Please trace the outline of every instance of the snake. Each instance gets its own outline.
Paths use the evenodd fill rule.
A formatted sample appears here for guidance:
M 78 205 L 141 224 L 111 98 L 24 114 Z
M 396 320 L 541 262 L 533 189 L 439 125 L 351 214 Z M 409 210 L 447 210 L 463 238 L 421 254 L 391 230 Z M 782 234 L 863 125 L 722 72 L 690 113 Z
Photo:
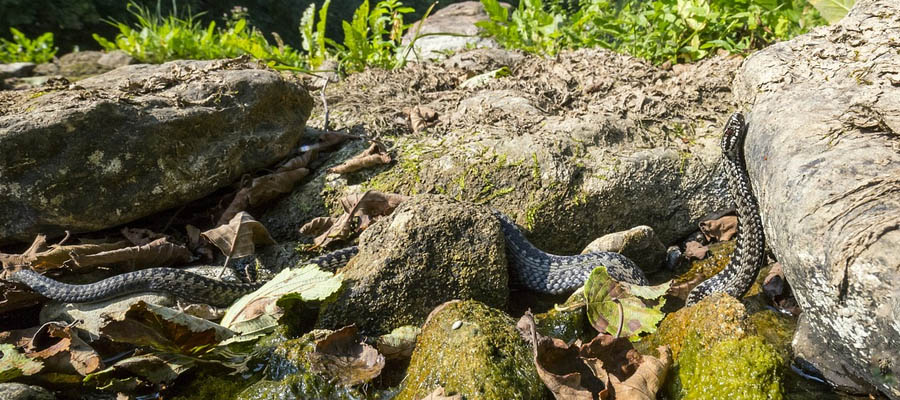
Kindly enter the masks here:
M 141 292 L 167 292 L 183 300 L 225 307 L 238 298 L 261 287 L 265 282 L 227 282 L 176 268 L 151 268 L 120 274 L 89 284 L 71 284 L 60 282 L 28 268 L 21 268 L 9 274 L 9 280 L 21 283 L 47 298 L 66 303 L 90 303 Z M 538 293 L 559 294 L 571 292 L 581 287 L 596 266 L 605 266 L 612 280 L 638 285 L 648 285 L 649 281 L 641 269 L 631 260 L 619 253 L 600 251 L 577 255 L 554 255 L 541 250 L 529 241 L 511 218 L 496 210 L 490 210 L 499 222 L 505 240 L 507 257 L 513 282 Z M 751 190 L 743 160 L 742 146 L 746 128 L 742 114 L 736 113 L 729 119 L 722 141 L 722 146 L 729 188 L 736 203 L 740 221 L 736 248 L 733 258 L 722 272 L 703 282 L 689 293 L 688 302 L 695 302 L 713 292 L 721 291 L 734 295 L 744 295 L 758 272 L 762 256 L 762 231 L 756 201 Z M 359 252 L 358 246 L 349 246 L 309 260 L 303 264 L 315 264 L 324 269 L 333 270 L 344 265 Z M 748 228 L 743 230 L 744 220 L 748 221 Z

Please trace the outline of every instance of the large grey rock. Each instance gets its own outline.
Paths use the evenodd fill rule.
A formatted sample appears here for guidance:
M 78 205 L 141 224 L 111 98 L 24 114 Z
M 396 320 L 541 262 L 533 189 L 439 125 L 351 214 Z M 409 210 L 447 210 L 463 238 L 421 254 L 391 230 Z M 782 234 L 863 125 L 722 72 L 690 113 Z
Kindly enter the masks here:
M 34 386 L 18 383 L 0 383 L 0 400 L 54 400 L 56 397 L 49 391 L 39 386 Z
M 29 76 L 34 70 L 36 66 L 34 63 L 26 62 L 15 62 L 17 63 L 0 64 L 0 81 L 7 78 L 18 77 L 22 77 Z
M 354 323 L 365 333 L 383 334 L 403 325 L 420 325 L 431 310 L 443 302 L 455 299 L 471 299 L 480 301 L 492 307 L 505 308 L 509 295 L 507 266 L 504 240 L 499 223 L 487 207 L 457 202 L 440 196 L 424 195 L 407 200 L 389 216 L 380 220 L 364 231 L 360 238 L 360 253 L 339 271 L 344 277 L 345 287 L 337 298 L 323 307 L 317 324 L 325 328 L 335 328 Z
M 114 226 L 197 199 L 239 178 L 243 174 L 269 165 L 289 154 L 300 139 L 313 102 L 304 87 L 283 77 L 279 73 L 237 60 L 214 61 L 179 61 L 158 65 L 131 65 L 66 86 L 45 87 L 34 91 L 0 92 L 0 191 L 0 242 L 12 240 L 30 241 L 35 233 L 56 234 L 66 231 L 90 231 Z
M 841 382 L 864 381 L 894 399 L 900 399 L 900 234 L 900 64 L 900 3 L 893 0 L 859 0 L 849 15 L 836 24 L 762 50 L 746 60 L 735 82 L 734 93 L 752 109 L 746 147 L 748 168 L 760 203 L 768 244 L 776 255 L 804 313 L 804 337 L 797 336 L 795 344 L 801 355 L 818 355 L 811 362 L 824 371 L 837 371 Z

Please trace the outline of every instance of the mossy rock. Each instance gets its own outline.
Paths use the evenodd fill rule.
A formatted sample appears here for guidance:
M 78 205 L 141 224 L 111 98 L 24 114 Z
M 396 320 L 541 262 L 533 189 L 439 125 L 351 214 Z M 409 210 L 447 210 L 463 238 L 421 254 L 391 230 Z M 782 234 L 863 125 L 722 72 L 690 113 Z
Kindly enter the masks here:
M 570 342 L 579 339 L 588 341 L 592 338 L 585 336 L 595 333 L 589 326 L 586 318 L 585 307 L 582 306 L 576 307 L 578 303 L 584 304 L 583 293 L 577 293 L 570 296 L 562 306 L 552 308 L 546 312 L 537 314 L 534 317 L 537 331 L 542 335 L 557 338 L 566 342 Z
M 661 322 L 658 330 L 640 345 L 641 349 L 653 348 L 660 345 L 669 345 L 676 361 L 666 385 L 666 390 L 672 399 L 732 398 L 737 399 L 782 399 L 783 375 L 788 354 L 790 326 L 780 316 L 760 313 L 750 314 L 741 302 L 727 295 L 716 292 L 695 305 L 670 314 Z
M 456 393 L 467 399 L 544 399 L 545 390 L 534 366 L 531 347 L 520 335 L 515 327 L 515 321 L 503 312 L 489 307 L 479 302 L 471 301 L 448 302 L 433 313 L 423 329 L 412 357 L 405 382 L 395 400 L 414 400 L 423 398 L 439 387 L 443 387 L 446 393 Z
M 782 376 L 781 369 L 784 361 L 774 347 L 770 345 L 760 336 L 749 336 L 739 339 L 731 339 L 719 342 L 711 346 L 703 340 L 701 335 L 694 333 L 688 338 L 676 365 L 673 382 L 667 386 L 671 399 L 692 399 L 775 400 L 782 399 Z

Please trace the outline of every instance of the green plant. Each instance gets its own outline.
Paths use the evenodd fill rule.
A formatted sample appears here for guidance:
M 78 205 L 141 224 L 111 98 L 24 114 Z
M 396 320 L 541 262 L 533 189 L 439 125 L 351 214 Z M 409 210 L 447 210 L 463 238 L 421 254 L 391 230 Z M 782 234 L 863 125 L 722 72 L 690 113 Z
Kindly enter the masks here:
M 330 41 L 336 50 L 336 54 L 343 72 L 354 72 L 362 70 L 369 66 L 373 66 L 388 69 L 397 68 L 405 64 L 405 58 L 401 48 L 403 34 L 409 26 L 403 23 L 403 16 L 414 11 L 411 7 L 403 7 L 399 0 L 380 0 L 370 11 L 369 0 L 364 0 L 355 12 L 351 21 L 342 21 L 342 27 L 345 35 L 343 45 Z
M 163 16 L 158 3 L 155 13 L 133 2 L 128 2 L 127 9 L 138 20 L 134 27 L 124 23 L 115 21 L 106 21 L 120 30 L 114 40 L 110 41 L 94 33 L 94 39 L 107 50 L 121 49 L 142 62 L 159 63 L 175 59 L 207 59 L 228 58 L 247 54 L 255 58 L 266 61 L 273 67 L 301 69 L 306 66 L 305 57 L 298 51 L 282 43 L 271 45 L 261 32 L 250 26 L 244 16 L 245 11 L 239 10 L 228 19 L 225 28 L 217 28 L 214 20 L 204 27 L 198 19 L 203 13 L 192 14 L 189 10 L 184 17 L 179 17 L 176 8 L 168 16 Z
M 300 27 L 300 31 L 302 47 L 307 53 L 307 58 L 309 66 L 313 69 L 318 68 L 325 60 L 328 56 L 328 52 L 325 46 L 326 42 L 326 33 L 325 35 L 327 12 L 330 4 L 330 0 L 325 0 L 319 12 L 319 22 L 315 24 L 316 5 L 313 3 L 305 10 L 301 18 Z
M 0 38 L 0 63 L 23 62 L 43 63 L 51 61 L 59 48 L 54 46 L 54 37 L 53 33 L 49 32 L 43 34 L 34 39 L 30 39 L 22 32 L 14 28 L 9 28 L 12 35 L 12 41 L 8 40 L 4 38 Z
M 511 15 L 495 0 L 481 0 L 491 20 L 478 23 L 486 34 L 495 37 L 503 46 L 552 55 L 564 48 L 602 47 L 644 58 L 656 63 L 671 62 L 688 62 L 701 59 L 721 49 L 731 52 L 742 52 L 763 47 L 775 41 L 788 39 L 824 22 L 816 10 L 804 0 L 651 0 L 590 0 L 580 5 L 575 13 L 567 14 L 558 7 L 544 7 L 540 0 L 523 0 Z

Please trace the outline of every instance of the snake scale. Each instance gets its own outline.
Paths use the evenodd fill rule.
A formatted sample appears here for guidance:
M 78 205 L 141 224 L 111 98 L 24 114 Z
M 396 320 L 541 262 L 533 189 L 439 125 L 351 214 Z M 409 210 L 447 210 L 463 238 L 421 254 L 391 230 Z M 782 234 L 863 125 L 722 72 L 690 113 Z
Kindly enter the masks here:
M 9 279 L 25 284 L 45 297 L 62 302 L 92 302 L 139 292 L 167 292 L 186 300 L 221 306 L 229 304 L 237 298 L 260 287 L 265 282 L 247 283 L 232 283 L 209 278 L 183 270 L 171 268 L 151 268 L 122 274 L 89 284 L 77 285 L 62 283 L 29 269 L 21 269 L 11 274 Z M 746 126 L 742 115 L 736 112 L 727 123 L 722 141 L 723 158 L 729 189 L 735 201 L 740 223 L 735 252 L 727 267 L 719 274 L 703 282 L 689 294 L 688 303 L 693 303 L 713 292 L 725 292 L 738 297 L 744 295 L 754 280 L 763 260 L 763 232 L 756 201 L 751 190 L 743 159 L 743 139 L 746 132 Z M 558 294 L 572 291 L 581 286 L 596 266 L 605 265 L 613 279 L 640 285 L 648 284 L 647 278 L 633 262 L 621 254 L 610 252 L 596 252 L 582 255 L 562 256 L 549 254 L 533 246 L 510 219 L 498 211 L 494 211 L 504 233 L 513 280 L 536 292 Z M 359 251 L 355 246 L 338 250 L 307 261 L 329 270 L 343 265 Z

